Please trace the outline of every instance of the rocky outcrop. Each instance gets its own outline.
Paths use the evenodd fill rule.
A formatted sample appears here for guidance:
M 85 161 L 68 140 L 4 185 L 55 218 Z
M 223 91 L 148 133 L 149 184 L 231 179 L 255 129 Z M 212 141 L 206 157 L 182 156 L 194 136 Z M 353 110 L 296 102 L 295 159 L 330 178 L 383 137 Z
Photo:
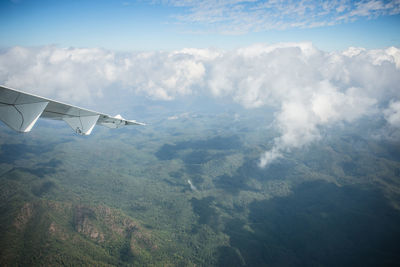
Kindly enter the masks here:
M 66 258 L 79 260 L 84 255 L 86 261 L 95 260 L 99 257 L 109 262 L 117 263 L 121 261 L 127 263 L 144 261 L 152 259 L 153 253 L 158 253 L 161 246 L 160 239 L 153 235 L 152 231 L 141 226 L 139 222 L 126 215 L 122 211 L 102 205 L 94 206 L 45 200 L 39 200 L 31 202 L 27 202 L 22 205 L 12 221 L 15 230 L 6 239 L 15 241 L 11 247 L 3 255 L 12 255 L 22 243 L 20 249 L 28 251 L 34 255 L 40 255 L 44 253 L 49 257 L 54 257 L 58 260 Z M 63 253 L 58 255 L 60 247 L 53 244 L 61 244 Z M 33 240 L 24 240 L 28 237 Z
M 74 223 L 75 229 L 77 232 L 82 234 L 93 240 L 100 242 L 104 242 L 104 235 L 98 228 L 95 224 L 96 219 L 96 215 L 94 211 L 90 208 L 85 206 L 79 205 L 78 204 L 75 208 L 74 213 Z

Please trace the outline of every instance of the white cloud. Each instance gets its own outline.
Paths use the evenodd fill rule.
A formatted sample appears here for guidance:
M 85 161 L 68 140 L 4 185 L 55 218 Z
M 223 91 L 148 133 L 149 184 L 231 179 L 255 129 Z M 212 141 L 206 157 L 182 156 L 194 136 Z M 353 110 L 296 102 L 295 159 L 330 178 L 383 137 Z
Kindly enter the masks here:
M 72 101 L 76 103 L 84 102 L 91 100 L 93 96 L 101 97 L 107 87 L 118 85 L 136 92 L 141 93 L 157 99 L 169 100 L 179 95 L 192 94 L 192 87 L 201 85 L 205 70 L 204 64 L 208 57 L 213 58 L 213 52 L 208 50 L 191 49 L 180 52 L 158 52 L 148 53 L 116 54 L 110 51 L 99 49 L 61 48 L 51 47 L 34 48 L 14 47 L 0 54 L 0 82 L 10 87 L 21 88 L 28 91 L 67 101 Z
M 260 160 L 260 166 L 266 166 L 292 149 L 300 148 L 321 138 L 320 131 L 322 127 L 331 126 L 337 123 L 350 123 L 364 116 L 374 114 L 386 119 L 389 125 L 400 127 L 400 49 L 394 47 L 378 50 L 368 50 L 361 48 L 350 48 L 341 52 L 322 52 L 309 43 L 287 43 L 271 45 L 260 44 L 229 51 L 220 51 L 208 49 L 186 49 L 168 52 L 118 53 L 100 49 L 59 48 L 55 47 L 28 48 L 16 47 L 0 52 L 0 83 L 23 90 L 77 104 L 86 103 L 103 97 L 114 98 L 113 88 L 124 90 L 128 101 L 130 95 L 141 94 L 155 99 L 170 100 L 183 96 L 206 95 L 217 98 L 228 98 L 248 108 L 257 108 L 263 106 L 269 106 L 276 109 L 274 125 L 281 135 L 271 142 L 272 149 L 265 153 Z
M 263 153 L 260 158 L 259 167 L 263 168 L 271 163 L 277 159 L 283 157 L 282 153 L 275 147 L 272 148 L 272 149 Z
M 332 0 L 328 1 L 318 0 L 305 0 L 301 1 L 291 0 L 287 1 L 281 0 L 257 1 L 258 0 L 200 0 L 185 1 L 177 0 L 151 1 L 154 2 L 160 2 L 167 5 L 176 7 L 183 8 L 185 13 L 173 16 L 179 22 L 203 25 L 219 32 L 230 33 L 241 33 L 274 29 L 297 28 L 308 28 L 332 25 L 349 21 L 354 21 L 362 17 L 369 18 L 374 18 L 386 15 L 395 15 L 400 13 L 400 0 L 391 1 L 377 0 Z
M 104 87 L 115 81 L 112 76 L 112 68 L 115 63 L 114 54 L 100 49 L 61 49 L 54 47 L 32 48 L 14 47 L 0 54 L 0 79 L 2 83 L 11 87 L 20 88 L 31 92 L 54 97 L 75 102 L 86 101 L 93 96 L 101 96 Z
M 384 114 L 385 118 L 389 123 L 392 127 L 393 126 L 397 128 L 400 128 L 400 101 L 394 101 L 396 102 L 391 102 L 388 108 L 384 110 Z

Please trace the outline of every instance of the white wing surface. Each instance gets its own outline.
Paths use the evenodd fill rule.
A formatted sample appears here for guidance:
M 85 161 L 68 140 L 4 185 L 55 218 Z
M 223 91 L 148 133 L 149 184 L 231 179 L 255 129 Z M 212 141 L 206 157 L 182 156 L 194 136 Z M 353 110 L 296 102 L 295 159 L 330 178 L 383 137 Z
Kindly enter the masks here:
M 85 109 L 38 96 L 13 89 L 4 86 L 0 86 L 0 120 L 16 131 L 21 132 L 29 132 L 37 121 L 39 117 L 57 120 L 63 120 L 77 133 L 83 135 L 89 135 L 96 124 L 112 128 L 119 128 L 126 125 L 146 125 L 143 123 L 137 122 L 134 120 L 127 120 L 118 115 L 113 117 L 108 115 Z

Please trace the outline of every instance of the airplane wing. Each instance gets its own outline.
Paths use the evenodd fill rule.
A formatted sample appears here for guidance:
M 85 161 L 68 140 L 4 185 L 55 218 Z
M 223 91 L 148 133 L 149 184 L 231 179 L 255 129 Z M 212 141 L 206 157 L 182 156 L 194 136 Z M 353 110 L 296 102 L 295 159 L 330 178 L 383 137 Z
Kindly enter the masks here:
M 127 120 L 118 115 L 113 117 L 105 114 L 89 110 L 49 99 L 20 91 L 3 86 L 0 86 L 0 120 L 16 131 L 21 132 L 29 132 L 37 121 L 39 117 L 57 120 L 63 120 L 77 133 L 81 135 L 89 135 L 96 124 L 112 128 L 119 128 L 126 125 L 146 125 L 143 123 L 137 122 L 134 120 Z

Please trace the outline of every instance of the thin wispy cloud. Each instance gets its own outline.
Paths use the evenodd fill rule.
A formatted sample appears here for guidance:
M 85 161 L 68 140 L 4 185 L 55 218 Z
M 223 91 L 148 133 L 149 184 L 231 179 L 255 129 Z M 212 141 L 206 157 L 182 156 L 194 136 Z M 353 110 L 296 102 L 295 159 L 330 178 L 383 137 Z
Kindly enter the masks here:
M 191 0 L 186 1 L 172 0 L 166 0 L 160 2 L 166 5 L 183 8 L 184 12 L 180 14 L 172 15 L 176 22 L 186 24 L 194 24 L 206 27 L 208 30 L 223 33 L 233 34 L 262 31 L 267 30 L 280 30 L 292 28 L 309 28 L 327 26 L 348 22 L 355 21 L 361 18 L 373 19 L 382 16 L 400 14 L 400 1 L 368 0 L 355 1 L 345 0 L 321 1 L 323 0 L 304 0 L 300 1 L 290 0 L 289 1 L 279 0 L 260 1 L 254 0 L 207 0 L 203 1 Z

